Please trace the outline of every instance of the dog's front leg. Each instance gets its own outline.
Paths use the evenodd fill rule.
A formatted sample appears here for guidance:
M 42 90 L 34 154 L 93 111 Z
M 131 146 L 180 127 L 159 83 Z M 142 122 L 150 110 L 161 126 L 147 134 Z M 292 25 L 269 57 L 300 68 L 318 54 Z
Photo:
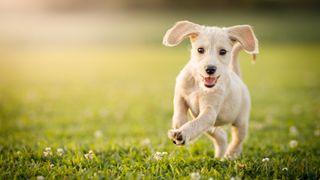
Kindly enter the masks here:
M 178 129 L 173 129 L 168 131 L 168 137 L 173 140 L 174 143 L 178 145 L 182 145 L 186 144 L 199 136 L 214 124 L 216 119 L 217 114 L 215 110 L 211 107 L 206 107 L 199 115 L 196 119 L 193 120 L 188 122 Z
M 178 93 L 176 93 L 174 99 L 174 111 L 172 121 L 172 127 L 173 129 L 177 129 L 181 127 L 183 125 L 188 121 L 188 114 L 187 116 L 188 110 L 188 106 L 184 98 Z

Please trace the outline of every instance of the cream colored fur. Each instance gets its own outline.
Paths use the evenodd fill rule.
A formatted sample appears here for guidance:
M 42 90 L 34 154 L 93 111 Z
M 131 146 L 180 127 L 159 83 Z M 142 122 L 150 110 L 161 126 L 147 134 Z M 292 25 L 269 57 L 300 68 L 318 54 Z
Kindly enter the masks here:
M 187 21 L 179 21 L 172 28 L 168 30 L 163 39 L 163 44 L 167 46 L 175 46 L 181 42 L 185 37 L 190 37 L 192 46 L 191 53 L 191 59 L 181 71 L 176 79 L 176 83 L 174 99 L 174 112 L 172 122 L 172 129 L 168 131 L 168 137 L 178 145 L 183 145 L 188 143 L 204 133 L 211 137 L 215 145 L 215 157 L 219 158 L 223 157 L 232 158 L 236 157 L 241 153 L 243 141 L 247 133 L 250 110 L 250 97 L 248 89 L 241 79 L 239 65 L 237 59 L 238 52 L 242 49 L 254 56 L 258 53 L 258 42 L 250 26 L 246 25 L 235 26 L 226 28 L 212 27 L 203 26 Z M 228 146 L 227 142 L 227 136 L 225 131 L 220 127 L 227 124 L 232 124 L 232 141 Z M 204 77 L 210 77 L 218 78 L 213 87 L 209 88 L 204 85 Z M 205 70 L 208 65 L 213 65 L 217 67 L 216 72 L 212 75 L 208 75 Z M 190 111 L 194 119 L 189 122 L 187 112 Z M 206 53 L 201 54 L 197 51 L 200 46 L 204 49 Z M 221 49 L 225 49 L 228 52 L 224 55 L 218 54 Z

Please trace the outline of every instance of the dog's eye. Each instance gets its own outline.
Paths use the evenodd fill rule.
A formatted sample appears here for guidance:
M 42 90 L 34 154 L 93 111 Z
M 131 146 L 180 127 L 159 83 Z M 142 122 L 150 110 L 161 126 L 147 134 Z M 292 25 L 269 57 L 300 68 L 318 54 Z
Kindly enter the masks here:
M 204 48 L 201 47 L 197 49 L 197 50 L 199 54 L 204 54 L 205 51 Z
M 228 52 L 224 49 L 220 49 L 219 54 L 220 55 L 224 55 Z

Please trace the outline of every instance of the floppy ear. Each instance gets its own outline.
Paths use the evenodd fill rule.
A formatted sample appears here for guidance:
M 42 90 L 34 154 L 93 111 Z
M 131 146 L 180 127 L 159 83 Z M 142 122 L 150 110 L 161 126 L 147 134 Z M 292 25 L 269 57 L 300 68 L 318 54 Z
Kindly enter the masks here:
M 191 40 L 192 40 L 198 36 L 200 26 L 197 24 L 187 21 L 179 21 L 171 28 L 167 31 L 163 39 L 163 44 L 166 46 L 172 47 L 178 45 L 186 36 L 190 36 Z
M 253 55 L 253 59 L 255 60 L 255 56 L 259 53 L 258 42 L 258 41 L 250 25 L 236 25 L 238 26 L 234 26 L 226 28 L 225 28 L 227 31 L 231 40 L 239 42 L 244 50 L 248 53 Z

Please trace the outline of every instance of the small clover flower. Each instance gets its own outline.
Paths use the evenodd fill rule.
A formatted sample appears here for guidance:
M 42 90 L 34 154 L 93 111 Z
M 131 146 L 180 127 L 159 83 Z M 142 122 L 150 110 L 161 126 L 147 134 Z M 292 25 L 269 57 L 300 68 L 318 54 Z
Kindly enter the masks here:
M 63 156 L 64 154 L 64 150 L 62 148 L 58 148 L 57 151 L 57 155 L 59 156 Z
M 94 152 L 92 150 L 89 150 L 89 152 L 83 156 L 87 159 L 93 159 L 94 157 Z
M 246 166 L 246 164 L 238 163 L 238 167 L 241 168 L 245 168 Z
M 44 150 L 43 155 L 47 157 L 47 156 L 51 156 L 52 154 L 52 152 L 45 151 Z
M 296 148 L 298 146 L 298 142 L 296 140 L 292 140 L 289 142 L 289 146 L 292 148 Z
M 301 105 L 299 104 L 295 104 L 292 108 L 292 112 L 297 115 L 302 113 L 303 109 Z
M 39 180 L 43 180 L 46 179 L 42 176 L 37 176 L 36 179 Z
M 100 117 L 102 118 L 106 118 L 108 115 L 108 110 L 105 108 L 101 108 L 99 112 Z
M 103 137 L 103 132 L 100 130 L 96 130 L 94 133 L 95 138 L 97 138 L 98 139 Z
M 294 126 L 291 126 L 289 129 L 290 135 L 295 136 L 297 136 L 299 133 L 298 129 Z
M 146 138 L 144 139 L 139 143 L 143 146 L 147 146 L 151 145 L 151 140 L 148 138 Z
M 262 162 L 266 162 L 270 160 L 267 156 L 266 158 L 264 158 L 263 157 Z
M 161 160 L 164 156 L 168 154 L 167 152 L 156 152 L 153 156 L 154 159 L 157 160 Z
M 236 177 L 231 177 L 230 180 L 240 180 L 241 178 L 240 179 L 237 175 Z
M 51 147 L 46 147 L 43 153 L 43 154 L 45 157 L 50 156 L 54 155 L 53 154 L 51 150 Z
M 197 172 L 192 172 L 190 175 L 192 180 L 199 180 L 201 177 L 199 173 Z

